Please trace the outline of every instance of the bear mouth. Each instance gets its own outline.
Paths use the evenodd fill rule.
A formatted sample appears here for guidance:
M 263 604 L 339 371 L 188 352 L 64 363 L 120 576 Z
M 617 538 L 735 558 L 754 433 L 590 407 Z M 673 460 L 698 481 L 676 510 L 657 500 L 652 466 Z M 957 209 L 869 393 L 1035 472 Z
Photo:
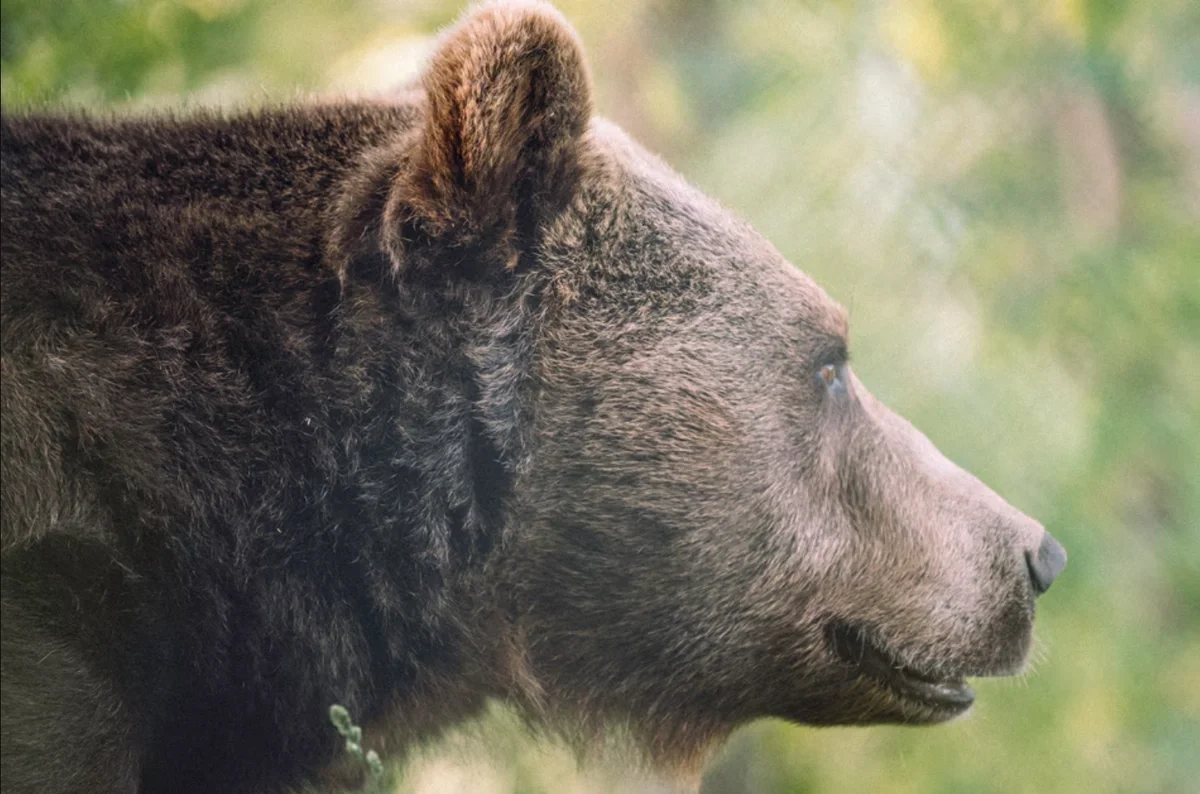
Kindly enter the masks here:
M 893 652 L 871 638 L 865 629 L 840 622 L 831 624 L 828 634 L 834 652 L 843 661 L 855 667 L 858 673 L 904 699 L 935 710 L 948 717 L 964 712 L 974 703 L 975 694 L 962 675 L 947 675 L 915 667 L 903 661 Z

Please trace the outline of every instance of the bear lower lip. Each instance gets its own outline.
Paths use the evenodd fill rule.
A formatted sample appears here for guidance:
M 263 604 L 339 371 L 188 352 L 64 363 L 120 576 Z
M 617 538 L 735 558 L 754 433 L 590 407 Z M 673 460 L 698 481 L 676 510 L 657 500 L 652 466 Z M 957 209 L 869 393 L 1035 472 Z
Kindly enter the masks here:
M 961 713 L 974 703 L 975 693 L 962 676 L 943 677 L 907 666 L 884 648 L 872 641 L 862 629 L 836 622 L 829 628 L 830 643 L 838 657 L 856 667 L 861 674 L 885 686 L 891 691 L 907 699 L 951 713 Z

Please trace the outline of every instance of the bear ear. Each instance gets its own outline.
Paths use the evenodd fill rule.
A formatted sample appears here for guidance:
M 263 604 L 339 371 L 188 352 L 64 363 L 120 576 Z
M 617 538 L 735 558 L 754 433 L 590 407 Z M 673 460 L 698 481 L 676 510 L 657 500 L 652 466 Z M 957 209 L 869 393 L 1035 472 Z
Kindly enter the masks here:
M 562 208 L 575 187 L 580 160 L 580 139 L 591 116 L 590 83 L 582 48 L 572 28 L 556 10 L 542 2 L 487 3 L 470 10 L 442 39 L 422 79 L 427 101 L 423 121 L 392 187 L 383 220 L 384 241 L 399 271 L 424 266 L 489 270 L 514 268 L 538 224 Z

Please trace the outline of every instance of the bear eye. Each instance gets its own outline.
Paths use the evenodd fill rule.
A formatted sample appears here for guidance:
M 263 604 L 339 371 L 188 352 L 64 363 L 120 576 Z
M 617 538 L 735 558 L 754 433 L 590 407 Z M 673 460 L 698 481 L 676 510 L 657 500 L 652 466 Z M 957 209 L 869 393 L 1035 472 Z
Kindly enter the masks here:
M 818 372 L 818 376 L 821 383 L 830 393 L 842 393 L 845 391 L 844 368 L 844 363 L 828 363 L 820 367 Z
M 832 364 L 825 364 L 820 371 L 820 378 L 826 387 L 832 387 L 836 382 L 838 378 L 838 368 Z

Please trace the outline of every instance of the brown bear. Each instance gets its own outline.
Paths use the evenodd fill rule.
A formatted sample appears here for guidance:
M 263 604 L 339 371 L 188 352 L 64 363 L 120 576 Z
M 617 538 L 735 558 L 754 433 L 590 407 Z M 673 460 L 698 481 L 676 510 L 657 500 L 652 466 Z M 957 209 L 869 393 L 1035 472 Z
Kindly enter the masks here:
M 326 103 L 241 113 L 102 119 L 70 112 L 5 113 L 2 143 L 2 783 L 4 792 L 276 792 L 319 778 L 340 750 L 327 710 L 341 703 L 393 752 L 474 714 L 492 697 L 578 742 L 618 728 L 663 768 L 692 762 L 735 726 L 765 715 L 814 724 L 942 721 L 966 711 L 974 697 L 964 678 L 1017 672 L 1030 644 L 1035 599 L 1064 567 L 1065 552 L 1042 528 L 942 456 L 921 434 L 874 399 L 848 366 L 847 313 L 760 237 L 592 112 L 584 55 L 570 27 L 547 5 L 481 5 L 444 37 L 418 87 L 389 103 Z

